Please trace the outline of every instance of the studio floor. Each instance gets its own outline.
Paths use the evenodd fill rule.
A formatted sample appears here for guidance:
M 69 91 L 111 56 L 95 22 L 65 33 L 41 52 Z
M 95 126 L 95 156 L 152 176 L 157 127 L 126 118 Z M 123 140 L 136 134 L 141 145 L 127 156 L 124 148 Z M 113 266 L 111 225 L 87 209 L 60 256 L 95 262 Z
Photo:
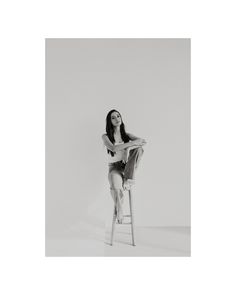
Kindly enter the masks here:
M 110 226 L 104 227 L 100 226 L 95 228 L 85 223 L 79 226 L 77 231 L 66 235 L 62 237 L 46 238 L 46 256 L 76 257 L 80 256 L 131 257 L 149 257 L 153 256 L 158 257 L 187 257 L 191 256 L 191 231 L 190 227 L 145 227 L 135 226 L 135 246 L 132 245 L 132 239 L 130 225 L 122 225 L 116 224 L 114 236 L 113 245 L 110 245 L 110 240 L 111 230 Z

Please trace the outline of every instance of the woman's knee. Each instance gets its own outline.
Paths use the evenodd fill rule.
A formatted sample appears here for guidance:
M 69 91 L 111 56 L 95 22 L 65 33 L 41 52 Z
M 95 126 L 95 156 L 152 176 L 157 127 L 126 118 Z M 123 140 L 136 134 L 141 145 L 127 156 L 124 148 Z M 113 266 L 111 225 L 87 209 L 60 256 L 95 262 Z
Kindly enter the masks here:
M 142 147 L 138 147 L 134 150 L 139 154 L 143 154 L 144 153 L 144 149 Z
M 139 147 L 139 152 L 141 152 L 143 154 L 144 153 L 144 149 L 141 147 Z
M 116 195 L 119 194 L 120 194 L 121 190 L 122 189 L 118 188 L 110 187 L 110 189 L 111 193 Z

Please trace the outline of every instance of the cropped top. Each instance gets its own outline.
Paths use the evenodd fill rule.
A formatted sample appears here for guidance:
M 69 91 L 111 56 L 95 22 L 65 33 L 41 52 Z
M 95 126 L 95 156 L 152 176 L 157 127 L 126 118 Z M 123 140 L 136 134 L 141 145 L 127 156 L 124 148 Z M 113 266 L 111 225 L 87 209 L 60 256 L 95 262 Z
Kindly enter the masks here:
M 125 150 L 119 150 L 121 151 L 117 151 L 114 155 L 113 158 L 110 153 L 106 155 L 108 155 L 108 163 L 112 163 L 123 160 L 123 156 L 125 152 Z M 122 144 L 125 142 L 120 142 L 118 143 L 114 143 L 114 145 Z

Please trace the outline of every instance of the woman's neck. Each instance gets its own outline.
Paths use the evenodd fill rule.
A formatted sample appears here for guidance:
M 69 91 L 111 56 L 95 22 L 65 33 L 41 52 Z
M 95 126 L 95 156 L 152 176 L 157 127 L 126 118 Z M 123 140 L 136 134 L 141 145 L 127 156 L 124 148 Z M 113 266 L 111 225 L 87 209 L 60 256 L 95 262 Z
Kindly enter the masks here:
M 114 135 L 120 135 L 120 126 L 116 127 L 115 127 L 114 131 Z

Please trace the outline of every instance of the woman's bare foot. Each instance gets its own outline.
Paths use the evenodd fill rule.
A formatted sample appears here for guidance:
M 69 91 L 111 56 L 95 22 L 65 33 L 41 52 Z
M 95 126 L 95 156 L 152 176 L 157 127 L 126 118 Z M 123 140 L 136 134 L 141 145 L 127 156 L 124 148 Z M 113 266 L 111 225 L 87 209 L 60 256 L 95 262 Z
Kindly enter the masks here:
M 132 185 L 134 185 L 135 181 L 132 179 L 126 179 L 123 184 L 123 185 L 124 190 L 130 190 Z

